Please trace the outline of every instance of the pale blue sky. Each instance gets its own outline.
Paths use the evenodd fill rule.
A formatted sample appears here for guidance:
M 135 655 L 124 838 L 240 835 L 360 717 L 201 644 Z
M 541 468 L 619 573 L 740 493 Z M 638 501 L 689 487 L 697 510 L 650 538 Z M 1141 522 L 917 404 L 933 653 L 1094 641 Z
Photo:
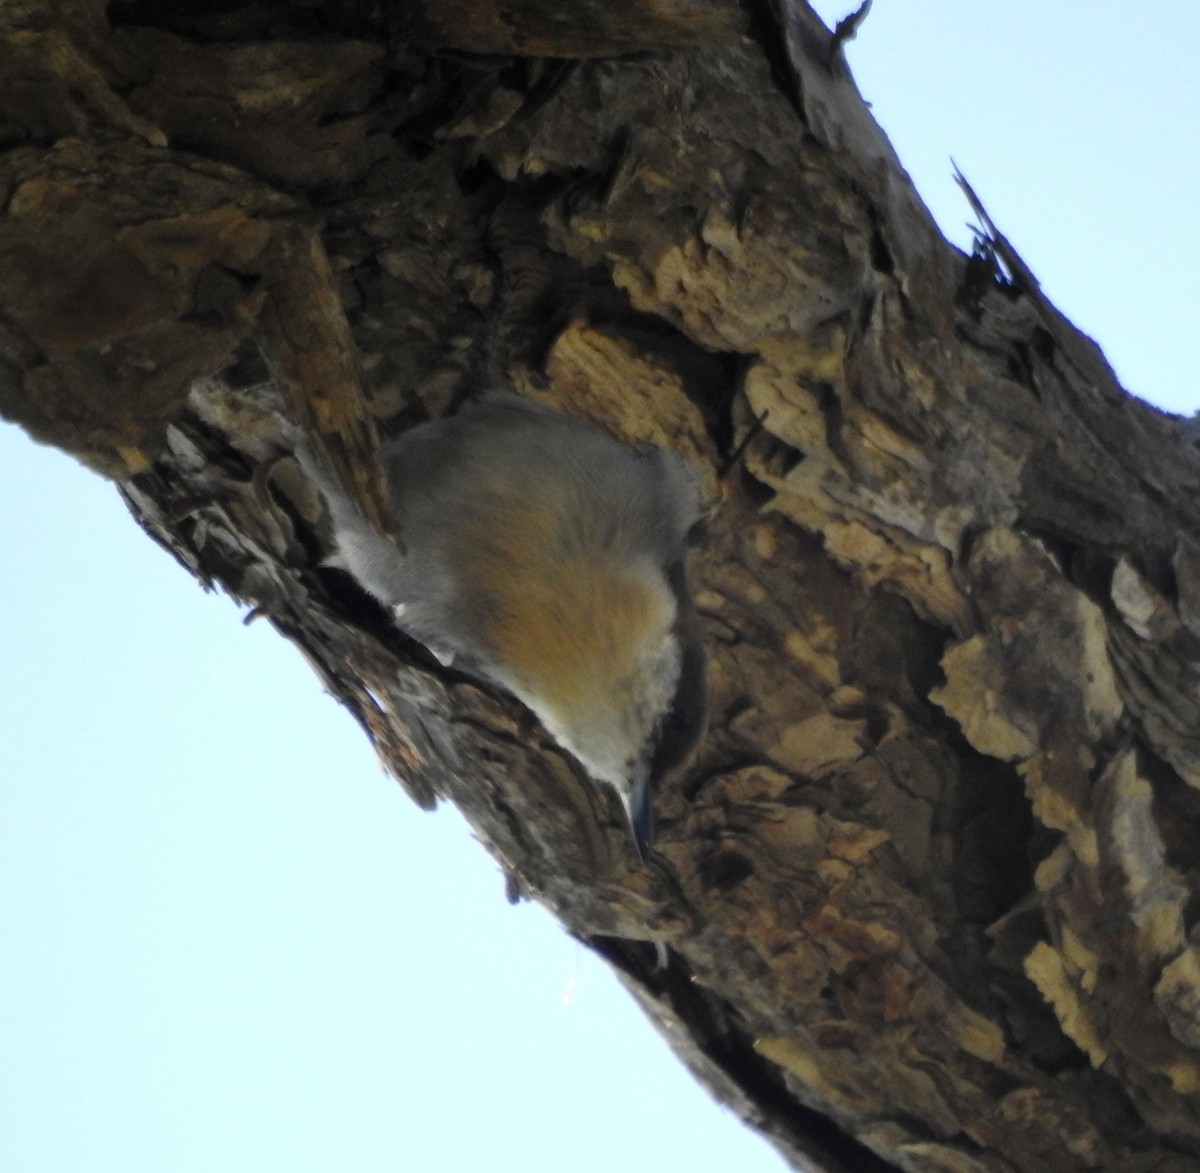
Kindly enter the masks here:
M 539 908 L 506 904 L 501 874 L 451 811 L 422 815 L 380 771 L 353 722 L 320 688 L 300 657 L 264 623 L 242 626 L 240 609 L 223 596 L 207 596 L 130 521 L 110 485 L 0 425 L 0 762 L 0 1168 L 21 1173 L 325 1173 L 329 1171 L 668 1173 L 685 1169 L 779 1173 L 781 1158 L 706 1099 L 602 967 L 570 942 Z M 1182 413 L 1199 407 L 1195 272 L 1200 256 L 1195 194 L 1200 188 L 1200 6 L 1188 3 L 879 0 L 848 54 L 862 89 L 944 229 L 966 246 L 968 212 L 950 176 L 952 155 L 1059 306 L 1100 342 L 1130 390 Z M 852 6 L 821 5 L 828 20 Z

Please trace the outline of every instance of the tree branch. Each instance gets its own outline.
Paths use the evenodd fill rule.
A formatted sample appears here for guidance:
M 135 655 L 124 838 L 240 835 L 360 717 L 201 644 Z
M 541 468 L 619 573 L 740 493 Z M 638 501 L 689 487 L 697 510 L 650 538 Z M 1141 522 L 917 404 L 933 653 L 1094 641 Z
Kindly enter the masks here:
M 1197 453 L 1177 422 L 1124 395 L 1097 349 L 1049 305 L 1018 256 L 977 207 L 1009 282 L 984 254 L 966 259 L 942 239 L 844 70 L 829 67 L 838 43 L 803 4 L 709 6 L 458 4 L 454 21 L 416 2 L 372 15 L 333 0 L 316 10 L 125 6 L 115 35 L 57 5 L 39 9 L 50 41 L 5 25 L 5 51 L 38 62 L 2 122 L 17 129 L 1 161 L 8 194 L 0 227 L 0 411 L 123 481 L 143 525 L 202 580 L 220 582 L 296 642 L 417 801 L 453 800 L 512 879 L 613 965 L 698 1077 L 800 1166 L 975 1170 L 1194 1169 L 1200 1157 L 1200 966 L 1190 934 L 1200 762 Z M 662 840 L 650 867 L 631 858 L 620 813 L 514 701 L 438 664 L 323 558 L 320 503 L 289 455 L 304 411 L 342 438 L 344 473 L 378 501 L 373 439 L 438 413 L 496 369 L 521 390 L 636 440 L 674 445 L 702 469 L 715 506 L 693 570 L 712 659 L 714 727 L 691 777 L 655 798 Z M 93 81 L 73 92 L 54 63 L 80 58 Z M 750 434 L 742 466 L 719 486 L 712 474 Z M 280 374 L 269 381 L 254 340 L 266 337 Z

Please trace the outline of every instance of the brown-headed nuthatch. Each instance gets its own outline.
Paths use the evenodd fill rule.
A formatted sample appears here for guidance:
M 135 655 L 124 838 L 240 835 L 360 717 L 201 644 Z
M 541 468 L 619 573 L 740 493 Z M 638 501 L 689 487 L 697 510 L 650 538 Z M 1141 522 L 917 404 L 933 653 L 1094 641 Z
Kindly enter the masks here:
M 519 698 L 593 777 L 615 787 L 625 808 L 638 852 L 643 857 L 653 837 L 651 786 L 686 765 L 704 733 L 707 711 L 706 660 L 698 621 L 686 584 L 687 535 L 700 513 L 694 481 L 675 455 L 658 449 L 635 451 L 596 429 L 510 393 L 491 393 L 452 416 L 417 426 L 384 445 L 382 455 L 400 547 L 371 529 L 343 493 L 307 454 L 303 462 L 324 491 L 341 561 L 366 589 L 394 611 L 397 624 L 441 657 L 493 681 Z

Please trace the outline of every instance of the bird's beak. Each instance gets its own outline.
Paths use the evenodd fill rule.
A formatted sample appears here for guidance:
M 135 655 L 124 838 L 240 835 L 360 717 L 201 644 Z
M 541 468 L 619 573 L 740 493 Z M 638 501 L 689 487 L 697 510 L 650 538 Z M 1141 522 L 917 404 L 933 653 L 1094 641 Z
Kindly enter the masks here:
M 654 824 L 648 770 L 644 767 L 638 767 L 631 779 L 631 787 L 628 795 L 623 798 L 636 852 L 640 861 L 645 862 L 654 837 Z

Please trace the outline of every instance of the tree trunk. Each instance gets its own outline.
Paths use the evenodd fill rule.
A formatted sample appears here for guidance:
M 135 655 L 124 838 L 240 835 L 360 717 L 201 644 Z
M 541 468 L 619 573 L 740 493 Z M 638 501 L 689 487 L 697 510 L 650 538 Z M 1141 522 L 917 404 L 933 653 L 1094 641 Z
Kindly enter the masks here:
M 417 802 L 454 801 L 523 895 L 540 901 L 619 970 L 636 998 L 698 1077 L 801 1167 L 825 1170 L 1200 1170 L 1200 960 L 1193 937 L 1200 860 L 1191 827 L 1200 811 L 1200 525 L 1192 508 L 1200 469 L 1187 427 L 1124 395 L 1095 346 L 1061 317 L 987 215 L 971 258 L 943 241 L 848 77 L 838 43 L 803 4 L 780 0 L 426 2 L 253 6 L 30 0 L 1 9 L 0 412 L 117 480 L 146 529 L 205 584 L 218 582 L 299 645 Z M 656 795 L 660 842 L 649 866 L 637 865 L 619 812 L 512 699 L 435 662 L 342 574 L 322 567 L 321 503 L 289 454 L 305 433 L 382 526 L 376 439 L 432 415 L 495 378 L 634 441 L 672 445 L 704 471 L 712 512 L 691 568 L 712 661 L 713 720 L 699 763 L 682 785 Z M 722 480 L 716 474 L 747 435 L 746 454 Z

